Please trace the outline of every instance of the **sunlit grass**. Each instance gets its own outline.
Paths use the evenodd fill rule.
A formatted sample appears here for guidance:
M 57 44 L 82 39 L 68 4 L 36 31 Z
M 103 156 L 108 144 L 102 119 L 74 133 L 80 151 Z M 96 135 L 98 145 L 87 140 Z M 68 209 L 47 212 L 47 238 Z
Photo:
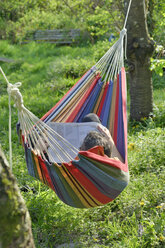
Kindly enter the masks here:
M 164 139 L 164 128 L 165 118 L 164 105 L 165 93 L 162 83 L 162 78 L 154 76 L 155 83 L 154 92 L 154 113 L 152 118 L 144 119 L 140 122 L 133 123 L 129 123 L 128 136 L 128 159 L 130 171 L 130 182 L 128 186 L 116 200 L 103 207 L 88 210 L 84 209 L 77 209 L 64 205 L 50 189 L 28 175 L 25 162 L 23 148 L 19 145 L 15 127 L 17 122 L 17 111 L 12 105 L 12 136 L 13 158 L 13 172 L 17 179 L 20 188 L 28 186 L 29 190 L 22 192 L 32 219 L 33 234 L 35 239 L 36 247 L 41 248 L 57 247 L 63 243 L 65 248 L 70 243 L 74 243 L 76 247 L 94 247 L 134 248 L 163 247 L 164 243 L 164 224 L 165 217 L 163 211 L 165 207 L 164 202 L 164 156 L 165 152 Z M 96 44 L 97 52 L 95 51 L 95 47 L 59 47 L 49 44 L 39 44 L 33 43 L 21 46 L 11 45 L 8 42 L 4 41 L 0 43 L 0 52 L 2 57 L 6 57 L 14 60 L 14 63 L 1 63 L 1 65 L 11 83 L 22 82 L 20 89 L 24 99 L 24 103 L 33 113 L 39 117 L 43 116 L 63 95 L 78 79 L 84 71 L 96 61 L 105 49 Z M 6 83 L 0 74 L 0 142 L 9 160 L 8 143 L 8 97 L 6 89 Z

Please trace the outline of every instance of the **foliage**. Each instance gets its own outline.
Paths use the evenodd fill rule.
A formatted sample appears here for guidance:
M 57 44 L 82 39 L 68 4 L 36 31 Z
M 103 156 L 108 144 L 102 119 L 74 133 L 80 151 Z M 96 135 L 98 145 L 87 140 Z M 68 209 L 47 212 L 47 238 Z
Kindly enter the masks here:
M 152 57 L 151 62 L 151 70 L 153 70 L 157 73 L 155 74 L 160 74 L 158 75 L 163 76 L 163 68 L 165 68 L 165 59 L 153 59 Z
M 151 58 L 151 68 L 150 66 L 151 71 L 155 71 L 159 76 L 163 76 L 164 75 L 165 63 L 165 51 L 163 46 L 161 45 L 156 45 L 155 52 L 154 50 L 153 58 Z
M 22 42 L 29 33 L 33 33 L 35 30 L 42 29 L 63 29 L 80 28 L 83 32 L 87 32 L 91 38 L 92 41 L 99 37 L 100 37 L 107 33 L 109 36 L 111 32 L 115 32 L 121 28 L 122 18 L 122 13 L 117 14 L 116 5 L 115 1 L 110 0 L 106 2 L 101 0 L 97 1 L 84 0 L 82 1 L 78 0 L 74 1 L 72 0 L 64 1 L 56 0 L 51 1 L 39 0 L 32 1 L 26 0 L 20 2 L 19 0 L 13 1 L 1 1 L 0 6 L 0 25 L 1 29 L 0 34 L 1 37 L 10 39 L 15 42 Z
M 154 7 L 153 10 L 154 27 L 153 35 L 152 35 L 154 39 L 157 43 L 157 44 L 161 44 L 163 47 L 165 43 L 165 2 L 162 0 L 153 0 Z
M 69 0 L 51 0 L 36 0 L 32 1 L 28 0 L 21 1 L 17 0 L 8 0 L 6 1 L 2 0 L 0 3 L 0 37 L 9 39 L 15 42 L 22 42 L 29 33 L 33 33 L 35 30 L 42 29 L 58 29 L 62 28 L 66 29 L 75 28 L 80 28 L 82 32 L 87 32 L 90 37 L 91 41 L 93 41 L 106 35 L 108 37 L 112 33 L 118 32 L 123 27 L 124 13 L 124 9 L 122 1 L 118 1 L 110 0 L 106 1 L 100 0 L 96 1 L 88 0 L 75 0 L 77 1 Z M 164 16 L 165 4 L 163 0 L 153 0 L 149 2 L 148 21 L 150 34 L 158 44 L 164 45 L 164 40 L 165 20 Z
M 65 76 L 66 78 L 70 77 L 73 78 L 77 78 L 84 74 L 87 70 L 93 66 L 94 62 L 95 61 L 89 60 L 86 59 L 88 58 L 82 58 L 78 57 L 74 59 L 70 59 L 66 56 L 61 59 L 56 61 L 57 62 L 53 62 L 51 66 L 51 71 L 52 71 L 54 75 L 60 76 L 61 74 Z
M 93 48 L 91 48 L 93 51 L 93 55 L 96 61 L 98 61 L 110 48 L 110 46 L 112 46 L 115 40 L 113 41 L 111 41 L 111 43 L 107 40 L 100 40 L 100 42 L 99 40 Z

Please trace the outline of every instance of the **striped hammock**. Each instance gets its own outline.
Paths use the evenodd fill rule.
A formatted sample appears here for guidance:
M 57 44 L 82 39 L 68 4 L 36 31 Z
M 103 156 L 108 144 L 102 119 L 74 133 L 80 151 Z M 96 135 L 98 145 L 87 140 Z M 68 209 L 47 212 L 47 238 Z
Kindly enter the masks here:
M 18 129 L 22 143 L 24 147 L 27 166 L 30 175 L 38 179 L 52 189 L 63 202 L 73 207 L 82 208 L 88 208 L 105 205 L 117 197 L 124 189 L 127 185 L 129 180 L 129 176 L 127 158 L 127 128 L 126 105 L 126 82 L 125 71 L 123 63 L 123 43 L 127 32 L 124 28 L 120 33 L 120 37 L 116 42 L 107 52 L 66 94 L 53 108 L 40 119 L 39 119 L 24 106 L 22 96 L 18 88 L 19 84 L 13 85 L 8 82 L 8 93 L 15 99 L 15 103 L 18 110 L 20 125 Z M 60 125 L 67 125 L 67 123 L 72 123 L 77 125 L 81 125 L 82 118 L 87 114 L 92 112 L 97 114 L 102 121 L 102 124 L 108 128 L 118 151 L 122 157 L 121 161 L 105 156 L 102 147 L 96 147 L 86 151 L 81 151 L 52 128 L 50 124 L 55 123 L 63 123 Z M 58 162 L 55 158 L 58 158 Z

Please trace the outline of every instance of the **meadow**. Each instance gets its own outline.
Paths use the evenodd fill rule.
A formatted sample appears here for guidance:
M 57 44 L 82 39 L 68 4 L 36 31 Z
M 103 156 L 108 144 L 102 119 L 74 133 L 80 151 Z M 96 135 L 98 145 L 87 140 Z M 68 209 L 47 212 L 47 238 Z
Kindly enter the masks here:
M 13 171 L 29 210 L 32 221 L 32 229 L 36 246 L 37 248 L 72 247 L 88 247 L 95 248 L 99 247 L 126 248 L 133 248 L 164 247 L 165 243 L 165 200 L 164 187 L 165 175 L 164 171 L 165 155 L 164 129 L 165 123 L 165 92 L 164 87 L 165 76 L 161 77 L 153 72 L 153 83 L 154 111 L 149 119 L 144 118 L 139 122 L 134 122 L 128 121 L 128 161 L 130 173 L 130 182 L 128 186 L 117 199 L 103 207 L 91 209 L 77 209 L 64 205 L 51 190 L 29 176 L 27 170 L 25 162 L 23 149 L 19 144 L 16 132 L 17 112 L 12 103 L 12 137 L 13 159 Z M 49 110 L 92 65 L 102 56 L 109 46 L 109 42 L 103 41 L 93 45 L 65 46 L 58 47 L 52 44 L 38 44 L 34 43 L 19 45 L 12 45 L 6 41 L 0 41 L 0 56 L 14 60 L 9 63 L 0 62 L 0 64 L 4 71 L 10 83 L 22 82 L 21 90 L 24 100 L 24 105 L 31 111 L 40 118 Z M 0 77 L 0 143 L 9 161 L 8 126 L 8 101 L 7 86 L 1 74 Z M 129 117 L 129 77 L 128 79 L 128 119 Z

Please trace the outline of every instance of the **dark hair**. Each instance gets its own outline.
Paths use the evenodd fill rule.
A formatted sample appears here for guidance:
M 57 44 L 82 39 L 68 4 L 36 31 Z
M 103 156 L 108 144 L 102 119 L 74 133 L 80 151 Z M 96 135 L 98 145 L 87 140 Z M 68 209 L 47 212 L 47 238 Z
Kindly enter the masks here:
M 101 123 L 101 121 L 98 116 L 94 113 L 90 113 L 86 115 L 85 115 L 82 120 L 82 122 L 94 122 Z
M 109 157 L 111 157 L 111 147 L 109 142 L 107 138 L 100 133 L 96 131 L 92 131 L 88 133 L 83 142 L 80 148 L 80 150 L 87 150 L 95 146 L 102 146 L 104 149 L 104 153 Z

